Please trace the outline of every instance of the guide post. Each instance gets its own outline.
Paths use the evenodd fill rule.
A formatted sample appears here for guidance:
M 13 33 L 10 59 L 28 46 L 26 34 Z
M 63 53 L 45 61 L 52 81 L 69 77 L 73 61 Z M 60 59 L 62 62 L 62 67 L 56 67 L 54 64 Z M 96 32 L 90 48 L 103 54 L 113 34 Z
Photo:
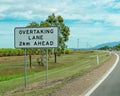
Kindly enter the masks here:
M 26 72 L 27 74 L 26 69 L 26 47 L 24 50 L 24 86 L 26 89 L 27 82 L 26 82 L 27 80 L 26 76 L 27 76 Z

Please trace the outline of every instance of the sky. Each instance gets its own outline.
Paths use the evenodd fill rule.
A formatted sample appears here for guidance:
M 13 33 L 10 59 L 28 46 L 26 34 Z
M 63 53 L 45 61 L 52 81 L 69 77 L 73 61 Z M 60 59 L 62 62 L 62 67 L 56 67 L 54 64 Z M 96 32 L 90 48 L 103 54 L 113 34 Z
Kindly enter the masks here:
M 28 24 L 32 22 L 36 22 L 40 23 L 40 22 L 45 20 L 47 17 L 53 13 L 57 16 L 60 15 L 64 18 L 64 23 L 70 28 L 70 32 L 69 41 L 66 43 L 69 48 L 82 48 L 93 47 L 97 45 L 102 43 L 109 42 L 120 41 L 120 0 L 0 0 L 0 48 L 14 48 L 14 28 L 17 27 L 24 27 L 28 25 Z

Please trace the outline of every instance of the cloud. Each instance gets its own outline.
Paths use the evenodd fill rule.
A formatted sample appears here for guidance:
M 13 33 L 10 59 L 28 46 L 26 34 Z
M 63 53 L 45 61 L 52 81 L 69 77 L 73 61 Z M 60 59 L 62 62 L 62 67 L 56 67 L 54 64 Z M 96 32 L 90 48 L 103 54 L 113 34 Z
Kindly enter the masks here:
M 70 28 L 71 31 L 70 36 L 70 40 L 74 40 L 71 38 L 81 38 L 81 40 L 86 42 L 89 41 L 94 41 L 99 40 L 96 42 L 104 41 L 104 39 L 101 40 L 102 36 L 106 41 L 111 40 L 109 39 L 114 40 L 116 35 L 116 39 L 118 40 L 119 32 L 120 28 L 120 15 L 119 17 L 120 11 L 120 1 L 118 0 L 52 0 L 54 1 L 48 0 L 14 0 L 1 0 L 0 3 L 0 22 L 1 20 L 0 27 L 0 35 L 5 35 L 5 34 L 1 34 L 2 32 L 6 32 L 6 34 L 10 34 L 12 33 L 13 35 L 13 30 L 15 26 L 25 26 L 29 23 L 33 21 L 39 21 L 39 22 L 44 20 L 50 15 L 53 13 L 55 13 L 55 15 L 60 15 L 64 18 L 65 22 Z M 113 36 L 114 38 L 111 37 Z
M 111 14 L 111 13 L 104 19 L 112 25 L 110 26 L 114 26 L 112 27 L 116 26 L 120 26 L 120 18 L 119 14 Z
M 111 12 L 111 10 L 119 9 L 120 5 L 120 2 L 119 2 L 115 0 L 79 0 L 58 0 L 54 1 L 48 0 L 41 0 L 43 1 L 38 0 L 34 1 L 34 0 L 15 0 L 17 1 L 11 0 L 1 0 L 0 3 L 0 19 L 8 18 L 14 18 L 22 20 L 22 19 L 33 20 L 39 20 L 37 19 L 44 20 L 49 15 L 52 13 L 56 13 L 54 14 L 63 16 L 64 19 L 73 20 L 73 19 L 76 20 L 76 19 L 81 21 L 85 24 L 86 22 L 86 24 L 92 21 L 97 21 L 92 23 L 98 24 L 102 23 L 100 21 L 108 22 L 103 24 L 107 24 L 109 23 L 114 25 L 112 26 L 119 26 L 119 18 L 118 14 Z
M 46 0 L 39 1 L 41 0 L 36 0 L 34 3 L 34 0 L 26 0 L 20 1 L 22 0 L 16 0 L 14 3 L 14 0 L 3 0 L 5 1 L 0 1 L 0 9 L 1 9 L 0 13 L 0 17 L 2 18 L 5 17 L 3 18 L 10 16 L 8 17 L 18 18 L 33 19 L 35 18 L 44 19 L 49 15 L 52 13 L 54 13 L 58 15 L 62 15 L 65 19 L 78 19 L 86 21 L 90 19 L 104 19 L 105 16 L 108 15 L 105 9 L 106 9 L 114 4 L 114 1 L 112 0 L 104 0 L 104 2 L 101 0 L 79 0 L 58 0 L 54 1 Z M 119 4 L 115 6 L 117 7 Z
M 118 3 L 113 7 L 116 8 L 120 8 L 120 3 Z

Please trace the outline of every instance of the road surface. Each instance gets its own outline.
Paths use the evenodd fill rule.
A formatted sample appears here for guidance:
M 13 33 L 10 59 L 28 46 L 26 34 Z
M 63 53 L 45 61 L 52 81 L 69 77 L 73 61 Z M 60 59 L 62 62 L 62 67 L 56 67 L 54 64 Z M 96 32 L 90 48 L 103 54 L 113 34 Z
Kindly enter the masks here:
M 120 60 L 119 60 L 116 66 L 106 79 L 92 92 L 89 96 L 120 96 Z M 120 53 L 117 54 L 120 56 Z

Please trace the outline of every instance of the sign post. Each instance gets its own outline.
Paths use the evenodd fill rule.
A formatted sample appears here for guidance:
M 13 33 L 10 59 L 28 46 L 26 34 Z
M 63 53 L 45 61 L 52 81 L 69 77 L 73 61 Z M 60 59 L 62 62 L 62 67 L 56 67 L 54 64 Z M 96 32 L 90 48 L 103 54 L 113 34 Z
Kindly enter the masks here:
M 46 86 L 48 86 L 48 47 L 46 50 Z
M 34 28 L 18 27 L 17 26 L 14 30 L 14 44 L 15 48 L 24 48 L 24 84 L 26 89 L 26 81 L 27 83 L 26 76 L 27 75 L 26 72 L 27 74 L 26 69 L 26 48 L 47 48 L 46 51 L 46 85 L 48 85 L 48 48 L 57 48 L 58 46 L 58 27 L 48 27 Z
M 26 76 L 27 76 L 26 72 L 27 74 L 26 69 L 26 47 L 24 50 L 24 86 L 26 89 L 27 82 L 26 82 L 27 80 Z

